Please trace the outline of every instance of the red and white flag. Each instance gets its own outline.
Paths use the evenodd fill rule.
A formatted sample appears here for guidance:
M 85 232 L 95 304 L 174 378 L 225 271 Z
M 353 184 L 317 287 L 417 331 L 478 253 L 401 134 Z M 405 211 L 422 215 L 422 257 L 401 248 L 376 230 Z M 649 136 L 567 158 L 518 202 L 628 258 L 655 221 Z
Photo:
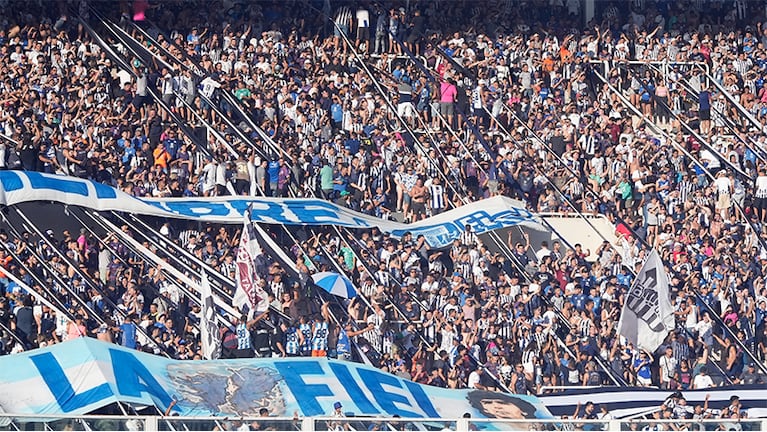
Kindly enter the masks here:
M 233 305 L 243 311 L 246 305 L 250 312 L 258 314 L 267 310 L 269 306 L 268 298 L 266 293 L 260 285 L 261 279 L 256 272 L 256 268 L 255 261 L 257 257 L 264 254 L 257 240 L 250 217 L 250 208 L 245 213 L 245 218 L 243 226 L 242 233 L 236 257 L 236 289 L 233 298 Z

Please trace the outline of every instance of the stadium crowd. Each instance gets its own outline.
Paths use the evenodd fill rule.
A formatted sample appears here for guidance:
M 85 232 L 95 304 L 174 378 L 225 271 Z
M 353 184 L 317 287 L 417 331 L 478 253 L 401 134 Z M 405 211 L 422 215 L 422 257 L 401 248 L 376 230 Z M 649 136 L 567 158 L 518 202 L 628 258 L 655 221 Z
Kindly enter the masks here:
M 554 391 L 554 387 L 610 383 L 604 365 L 626 383 L 677 390 L 765 382 L 749 352 L 762 364 L 767 356 L 765 269 L 767 262 L 767 183 L 764 121 L 767 114 L 767 32 L 764 7 L 754 2 L 661 1 L 597 2 L 597 17 L 584 26 L 580 1 L 489 1 L 478 4 L 456 1 L 360 2 L 214 2 L 222 7 L 195 7 L 195 1 L 162 1 L 146 9 L 125 4 L 111 16 L 157 57 L 150 63 L 128 56 L 132 71 L 121 69 L 73 15 L 74 10 L 98 28 L 86 0 L 55 9 L 42 2 L 14 2 L 0 24 L 0 123 L 7 139 L 0 139 L 0 168 L 66 174 L 110 184 L 136 196 L 185 197 L 254 194 L 274 196 L 318 196 L 371 215 L 415 221 L 498 193 L 520 199 L 537 212 L 600 213 L 614 221 L 620 241 L 592 251 L 560 242 L 531 245 L 526 234 L 508 235 L 510 254 L 494 253 L 469 229 L 447 249 L 432 250 L 422 237 L 393 238 L 377 229 L 346 236 L 326 227 L 300 231 L 297 242 L 281 244 L 295 261 L 298 278 L 273 258 L 259 261 L 259 273 L 278 313 L 232 318 L 232 328 L 222 328 L 224 356 L 321 355 L 352 359 L 352 339 L 384 369 L 420 383 L 453 388 L 503 389 L 536 394 Z M 56 287 L 75 320 L 57 315 L 4 277 L 0 278 L 0 322 L 23 340 L 17 344 L 5 330 L 4 352 L 14 352 L 86 335 L 184 359 L 200 358 L 199 305 L 184 295 L 178 283 L 113 235 L 100 239 L 84 228 L 79 235 L 49 231 L 45 234 L 66 259 L 35 235 L 0 233 L 0 239 L 25 265 L 0 249 L 0 264 L 30 285 L 42 290 L 25 266 Z M 623 298 L 651 247 L 661 252 L 669 274 L 676 329 L 656 352 L 640 351 L 615 335 Z M 160 232 L 233 280 L 240 227 L 188 225 L 169 220 Z M 306 281 L 310 272 L 341 268 L 365 296 L 335 307 L 319 303 Z M 242 111 L 282 149 L 265 159 L 221 120 L 222 114 L 245 126 Z M 698 411 L 668 407 L 671 416 L 697 416 Z M 233 151 L 204 128 L 211 122 Z M 204 136 L 186 136 L 176 119 Z M 72 294 L 84 298 L 89 308 L 76 306 Z M 153 39 L 131 27 L 133 18 Z M 231 91 L 240 107 L 220 96 Z M 198 140 L 206 144 L 210 155 L 197 149 Z M 261 145 L 256 130 L 242 126 Z M 638 109 L 635 113 L 624 106 L 623 97 Z M 152 91 L 173 111 L 163 110 Z

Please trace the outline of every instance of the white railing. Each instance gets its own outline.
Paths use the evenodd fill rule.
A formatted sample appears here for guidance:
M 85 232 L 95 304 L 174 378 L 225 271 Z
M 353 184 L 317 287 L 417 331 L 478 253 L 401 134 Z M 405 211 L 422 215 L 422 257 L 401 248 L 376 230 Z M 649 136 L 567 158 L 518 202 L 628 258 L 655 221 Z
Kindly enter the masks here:
M 19 415 L 1 414 L 0 419 L 0 430 L 27 430 L 28 426 L 33 429 L 58 430 L 68 429 L 101 431 L 112 430 L 156 431 L 208 430 L 243 430 L 243 425 L 247 425 L 253 430 L 277 430 L 314 431 L 337 430 L 449 430 L 463 431 L 492 429 L 497 430 L 606 430 L 617 431 L 646 430 L 717 430 L 721 426 L 728 426 L 723 430 L 767 430 L 767 419 L 729 420 L 714 419 L 704 420 L 647 420 L 641 419 L 621 420 L 545 419 L 515 419 L 438 418 L 348 417 L 223 417 L 100 416 L 93 415 L 79 416 L 58 416 L 54 420 L 48 415 Z M 653 427 L 662 424 L 662 429 Z
M 663 72 L 665 76 L 667 74 L 669 67 L 677 66 L 681 66 L 693 68 L 698 67 L 708 76 L 710 69 L 709 65 L 705 62 L 669 61 L 671 60 L 655 61 L 625 60 L 591 60 L 589 63 L 592 67 L 599 66 L 603 67 L 604 75 L 608 76 L 609 72 L 616 66 L 625 66 L 634 67 L 646 65 L 651 65 Z

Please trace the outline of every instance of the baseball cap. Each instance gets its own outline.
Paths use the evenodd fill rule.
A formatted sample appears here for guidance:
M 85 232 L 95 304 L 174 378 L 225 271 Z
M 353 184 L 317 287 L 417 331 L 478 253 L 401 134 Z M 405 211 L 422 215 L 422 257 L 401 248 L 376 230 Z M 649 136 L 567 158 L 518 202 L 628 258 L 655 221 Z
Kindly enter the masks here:
M 342 408 L 342 404 L 338 401 L 336 401 L 333 405 L 334 409 L 338 409 Z

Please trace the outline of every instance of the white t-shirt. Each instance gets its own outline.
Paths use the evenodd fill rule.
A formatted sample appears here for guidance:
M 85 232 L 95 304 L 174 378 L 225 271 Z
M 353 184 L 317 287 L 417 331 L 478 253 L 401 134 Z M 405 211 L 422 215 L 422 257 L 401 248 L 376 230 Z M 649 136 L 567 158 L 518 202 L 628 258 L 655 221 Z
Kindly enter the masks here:
M 709 388 L 714 386 L 714 383 L 709 375 L 700 375 L 700 374 L 694 377 L 693 384 L 693 389 L 704 389 Z
M 542 248 L 536 252 L 536 257 L 538 261 L 542 261 L 546 256 L 550 256 L 551 254 L 551 250 L 547 248 Z
M 718 177 L 715 182 L 717 190 L 720 193 L 729 194 L 730 192 L 731 183 L 728 177 L 724 176 L 720 177 Z
M 370 26 L 369 12 L 365 9 L 357 9 L 356 14 L 357 26 L 362 28 L 362 27 L 366 28 Z
M 207 76 L 201 83 L 201 88 L 202 86 L 201 93 L 209 98 L 212 96 L 215 89 L 221 86 L 218 82 Z
M 475 389 L 480 382 L 480 375 L 476 370 L 472 372 L 471 372 L 468 379 L 467 383 L 467 387 L 470 389 Z
M 757 177 L 755 184 L 756 192 L 756 198 L 767 198 L 767 176 L 761 176 Z

